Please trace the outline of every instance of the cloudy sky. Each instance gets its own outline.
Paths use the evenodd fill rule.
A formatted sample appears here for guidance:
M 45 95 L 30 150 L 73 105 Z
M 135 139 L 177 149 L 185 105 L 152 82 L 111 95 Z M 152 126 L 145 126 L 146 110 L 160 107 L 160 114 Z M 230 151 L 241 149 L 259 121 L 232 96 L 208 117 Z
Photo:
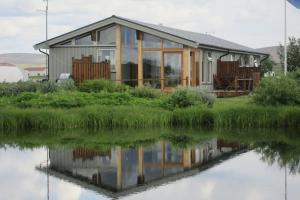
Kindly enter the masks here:
M 157 24 L 161 23 L 164 25 L 182 29 L 211 34 L 216 36 L 255 48 L 276 45 L 283 42 L 283 0 L 62 0 L 49 0 L 49 38 L 113 15 L 117 15 L 138 20 Z M 17 52 L 34 52 L 32 45 L 45 39 L 45 17 L 42 12 L 36 10 L 44 8 L 45 4 L 42 0 L 2 0 L 0 3 L 0 53 Z M 293 36 L 300 37 L 300 11 L 288 4 L 288 35 Z

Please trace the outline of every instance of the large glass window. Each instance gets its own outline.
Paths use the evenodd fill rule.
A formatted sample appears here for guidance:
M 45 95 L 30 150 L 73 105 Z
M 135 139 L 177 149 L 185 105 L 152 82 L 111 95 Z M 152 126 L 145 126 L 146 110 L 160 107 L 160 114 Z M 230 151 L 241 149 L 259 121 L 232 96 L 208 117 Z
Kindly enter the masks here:
M 143 36 L 143 48 L 161 48 L 161 39 L 155 36 L 148 34 L 144 33 Z
M 203 64 L 202 69 L 202 82 L 205 83 L 211 83 L 212 81 L 212 66 L 213 62 L 211 61 L 213 61 L 211 52 L 208 52 L 207 55 L 207 62 Z
M 163 43 L 163 48 L 183 48 L 183 45 L 178 43 L 167 40 L 164 40 Z
M 92 37 L 90 33 L 89 35 L 86 35 L 75 39 L 75 45 L 93 45 Z
M 148 84 L 155 88 L 160 88 L 161 86 L 161 81 L 160 83 L 161 77 L 161 55 L 160 51 L 144 51 L 143 58 L 143 74 L 144 84 Z
M 115 50 L 113 49 L 99 49 L 98 52 L 98 62 L 109 62 L 110 64 L 111 70 L 110 68 L 111 72 L 111 80 L 116 80 L 116 76 L 115 61 Z
M 97 45 L 115 45 L 116 43 L 115 38 L 116 40 L 116 36 L 115 33 L 116 33 L 115 26 L 111 26 L 113 27 L 110 27 L 106 29 L 97 31 Z
M 165 82 L 164 80 L 165 87 L 174 87 L 178 86 L 181 82 L 181 78 L 182 60 L 182 54 L 180 53 L 164 53 L 164 76 Z
M 122 60 L 121 62 L 122 66 L 121 72 L 122 70 L 122 80 L 124 83 L 129 85 L 133 87 L 137 86 L 138 80 L 138 63 L 137 59 L 138 55 L 137 44 L 137 35 L 136 30 L 132 29 L 122 26 L 121 29 L 122 54 Z

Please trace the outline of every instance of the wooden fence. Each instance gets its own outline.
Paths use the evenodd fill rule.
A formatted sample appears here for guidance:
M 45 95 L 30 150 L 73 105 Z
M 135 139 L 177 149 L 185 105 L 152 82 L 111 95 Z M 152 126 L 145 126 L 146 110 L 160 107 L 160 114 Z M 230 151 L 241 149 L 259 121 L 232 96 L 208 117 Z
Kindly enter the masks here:
M 218 60 L 217 67 L 217 77 L 222 78 L 232 78 L 236 77 L 245 78 L 252 78 L 254 72 L 260 73 L 260 67 L 240 67 L 240 65 L 239 61 L 222 61 Z
M 95 63 L 92 62 L 92 56 L 82 56 L 82 58 L 80 59 L 76 59 L 72 58 L 72 75 L 74 80 L 77 85 L 81 83 L 86 80 L 101 79 L 110 79 L 111 77 L 110 67 L 110 63 L 107 62 Z
M 222 61 L 218 60 L 217 67 L 217 74 L 214 75 L 214 85 L 215 89 L 219 89 L 224 90 L 233 89 L 234 87 L 235 91 L 238 88 L 244 90 L 251 90 L 257 85 L 260 80 L 261 76 L 260 74 L 261 72 L 260 67 L 240 67 L 240 65 L 239 61 Z

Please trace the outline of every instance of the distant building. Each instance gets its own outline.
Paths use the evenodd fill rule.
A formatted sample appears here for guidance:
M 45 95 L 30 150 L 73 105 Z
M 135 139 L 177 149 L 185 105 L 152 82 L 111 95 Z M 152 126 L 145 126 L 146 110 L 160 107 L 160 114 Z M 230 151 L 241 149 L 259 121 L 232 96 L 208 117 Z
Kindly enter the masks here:
M 269 47 L 266 47 L 257 49 L 257 50 L 265 53 L 270 55 L 270 58 L 273 62 L 274 61 L 275 64 L 273 68 L 273 72 L 278 73 L 279 73 L 283 72 L 283 68 L 280 60 L 280 55 L 279 57 L 278 51 L 280 47 L 278 46 L 273 46 Z
M 35 77 L 46 76 L 46 68 L 44 67 L 28 67 L 30 68 L 26 68 L 25 70 L 29 78 L 30 77 Z
M 8 63 L 0 63 L 0 83 L 6 82 L 10 83 L 11 82 L 26 81 L 28 80 L 28 76 L 23 69 L 16 66 L 12 64 Z

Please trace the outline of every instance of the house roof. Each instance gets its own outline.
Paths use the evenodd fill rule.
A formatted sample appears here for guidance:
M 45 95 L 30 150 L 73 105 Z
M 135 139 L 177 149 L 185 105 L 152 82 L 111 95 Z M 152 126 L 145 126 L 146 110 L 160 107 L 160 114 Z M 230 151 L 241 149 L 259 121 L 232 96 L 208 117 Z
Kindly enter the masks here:
M 44 67 L 29 67 L 24 69 L 27 71 L 43 71 L 47 69 Z
M 16 67 L 16 65 L 9 63 L 0 63 L 0 66 L 4 66 L 7 67 L 11 66 L 12 67 Z
M 118 24 L 144 32 L 151 34 L 183 44 L 189 46 L 196 48 L 200 47 L 209 49 L 213 49 L 225 51 L 239 52 L 243 53 L 266 54 L 266 53 L 232 42 L 216 37 L 211 35 L 182 30 L 169 27 L 142 22 L 113 15 L 113 16 L 89 25 L 83 27 L 67 33 L 37 44 L 33 46 L 35 49 L 48 48 L 53 45 L 64 41 L 93 30 L 113 24 Z

